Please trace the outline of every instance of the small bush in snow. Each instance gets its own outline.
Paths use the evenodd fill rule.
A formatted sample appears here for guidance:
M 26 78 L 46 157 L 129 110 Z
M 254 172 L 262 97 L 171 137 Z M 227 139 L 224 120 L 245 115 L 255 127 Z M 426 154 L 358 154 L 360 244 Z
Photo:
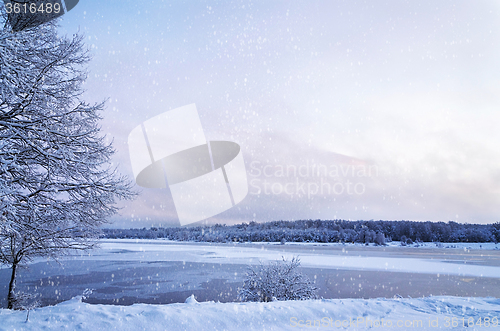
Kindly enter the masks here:
M 261 265 L 254 267 L 249 267 L 244 284 L 239 293 L 239 298 L 243 301 L 265 302 L 276 301 L 317 299 L 316 293 L 317 289 L 306 276 L 296 270 L 300 265 L 300 261 L 296 256 L 289 261 L 284 260 L 273 262 L 268 265 Z
M 37 296 L 32 294 L 26 293 L 25 292 L 13 291 L 13 297 L 12 301 L 14 310 L 28 310 L 26 311 L 32 310 L 39 307 L 41 303 L 37 300 Z

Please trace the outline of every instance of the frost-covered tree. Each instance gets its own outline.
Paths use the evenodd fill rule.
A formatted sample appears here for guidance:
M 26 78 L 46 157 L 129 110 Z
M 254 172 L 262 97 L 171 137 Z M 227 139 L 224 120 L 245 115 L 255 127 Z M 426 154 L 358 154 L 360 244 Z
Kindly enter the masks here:
M 382 232 L 378 232 L 376 235 L 374 242 L 378 245 L 385 245 L 386 241 L 384 234 Z
M 90 249 L 95 245 L 100 226 L 118 210 L 114 204 L 117 199 L 134 197 L 130 182 L 111 165 L 110 159 L 114 153 L 112 146 L 101 132 L 99 124 L 103 103 L 89 104 L 81 100 L 82 86 L 86 78 L 85 64 L 89 61 L 89 56 L 83 44 L 81 35 L 62 37 L 57 34 L 57 25 L 52 22 L 17 32 L 12 31 L 3 12 L 3 26 L 0 30 L 0 262 L 11 267 L 12 271 L 8 294 L 8 308 L 13 308 L 16 301 L 15 278 L 19 266 L 35 257 L 40 256 L 55 258 L 73 249 L 80 250 Z
M 272 301 L 299 300 L 317 299 L 316 289 L 308 278 L 297 270 L 300 265 L 300 259 L 295 257 L 288 261 L 285 260 L 273 262 L 268 265 L 261 265 L 253 267 L 249 267 L 243 287 L 239 292 L 239 298 L 243 301 L 268 302 Z

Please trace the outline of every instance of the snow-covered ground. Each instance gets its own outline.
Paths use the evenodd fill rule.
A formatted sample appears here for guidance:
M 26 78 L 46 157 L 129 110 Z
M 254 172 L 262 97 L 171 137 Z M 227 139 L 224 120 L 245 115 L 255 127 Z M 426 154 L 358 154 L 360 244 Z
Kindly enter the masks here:
M 28 323 L 24 311 L 0 310 L 0 330 L 109 330 L 292 330 L 296 329 L 343 330 L 393 329 L 408 330 L 489 330 L 500 329 L 500 298 L 437 296 L 418 298 L 378 298 L 374 295 L 373 299 L 332 299 L 305 301 L 261 303 L 240 303 L 196 302 L 192 297 L 185 302 L 166 305 L 136 304 L 130 306 L 98 305 L 82 302 L 80 296 L 53 306 L 42 307 L 30 312 Z M 138 272 L 129 291 L 138 295 L 137 279 L 149 281 L 156 291 L 167 291 L 172 282 L 160 283 L 168 277 L 192 284 L 196 290 L 202 278 L 227 278 L 235 266 L 263 263 L 299 255 L 303 267 L 318 270 L 350 270 L 356 273 L 367 272 L 369 277 L 381 279 L 382 283 L 387 282 L 387 275 L 403 275 L 428 274 L 454 275 L 463 278 L 460 284 L 452 282 L 450 286 L 486 286 L 485 295 L 491 295 L 500 274 L 500 255 L 496 244 L 443 244 L 441 248 L 434 244 L 400 247 L 398 242 L 382 248 L 362 245 L 320 244 L 313 243 L 280 245 L 275 243 L 219 244 L 176 242 L 161 240 L 103 240 L 100 248 L 85 255 L 74 255 L 66 261 L 67 269 L 58 272 L 69 273 L 71 277 L 65 290 L 74 289 L 73 293 L 82 293 L 80 280 L 92 280 L 95 286 L 100 281 L 101 290 L 131 286 L 118 279 L 119 273 Z M 168 264 L 169 274 L 149 274 L 149 268 L 164 263 Z M 38 274 L 47 267 L 41 263 L 32 271 Z M 217 267 L 209 270 L 193 268 L 204 264 Z M 71 264 L 81 265 L 80 269 L 70 269 Z M 87 269 L 94 265 L 100 265 L 99 269 Z M 188 291 L 179 292 L 189 298 Z M 242 277 L 239 273 L 232 281 Z M 55 281 L 56 277 L 43 279 Z M 444 285 L 444 279 L 437 283 Z
M 154 305 L 138 304 L 130 306 L 94 305 L 81 302 L 81 297 L 77 297 L 57 305 L 37 309 L 31 312 L 26 322 L 27 312 L 0 310 L 0 330 L 186 330 L 298 330 L 373 330 L 492 330 L 499 329 L 500 307 L 500 299 L 486 298 L 434 297 L 415 299 L 342 299 L 256 303 L 218 303 L 210 302 L 198 303 L 191 298 L 185 303 L 166 305 Z

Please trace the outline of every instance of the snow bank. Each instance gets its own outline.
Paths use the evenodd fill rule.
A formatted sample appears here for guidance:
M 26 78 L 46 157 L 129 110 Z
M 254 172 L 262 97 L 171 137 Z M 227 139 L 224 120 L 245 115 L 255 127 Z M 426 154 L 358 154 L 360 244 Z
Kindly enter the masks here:
M 222 303 L 206 302 L 198 303 L 192 296 L 185 303 L 165 305 L 137 304 L 130 306 L 94 305 L 81 302 L 81 296 L 54 306 L 40 308 L 31 312 L 26 323 L 26 312 L 18 311 L 0 310 L 0 330 L 184 330 L 298 330 L 366 330 L 371 329 L 386 330 L 390 329 L 399 330 L 489 330 L 498 329 L 498 319 L 500 319 L 500 299 L 492 298 L 467 298 L 443 296 L 413 299 L 339 299 L 258 303 Z

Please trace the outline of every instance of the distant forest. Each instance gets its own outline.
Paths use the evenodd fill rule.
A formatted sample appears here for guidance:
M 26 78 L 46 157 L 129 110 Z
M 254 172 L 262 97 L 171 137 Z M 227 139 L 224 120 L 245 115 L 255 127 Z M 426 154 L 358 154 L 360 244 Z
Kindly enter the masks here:
M 220 225 L 188 227 L 157 227 L 137 229 L 104 229 L 102 237 L 110 239 L 121 238 L 129 238 L 152 239 L 162 238 L 179 241 L 218 242 L 315 242 L 321 243 L 340 242 L 373 243 L 381 245 L 391 241 L 400 241 L 403 245 L 421 242 L 447 242 L 451 243 L 466 242 L 474 242 L 479 243 L 500 241 L 500 223 L 488 224 L 463 224 L 452 222 L 380 221 L 312 220 L 299 220 L 297 221 L 276 221 L 261 223 L 254 222 L 231 225 Z

